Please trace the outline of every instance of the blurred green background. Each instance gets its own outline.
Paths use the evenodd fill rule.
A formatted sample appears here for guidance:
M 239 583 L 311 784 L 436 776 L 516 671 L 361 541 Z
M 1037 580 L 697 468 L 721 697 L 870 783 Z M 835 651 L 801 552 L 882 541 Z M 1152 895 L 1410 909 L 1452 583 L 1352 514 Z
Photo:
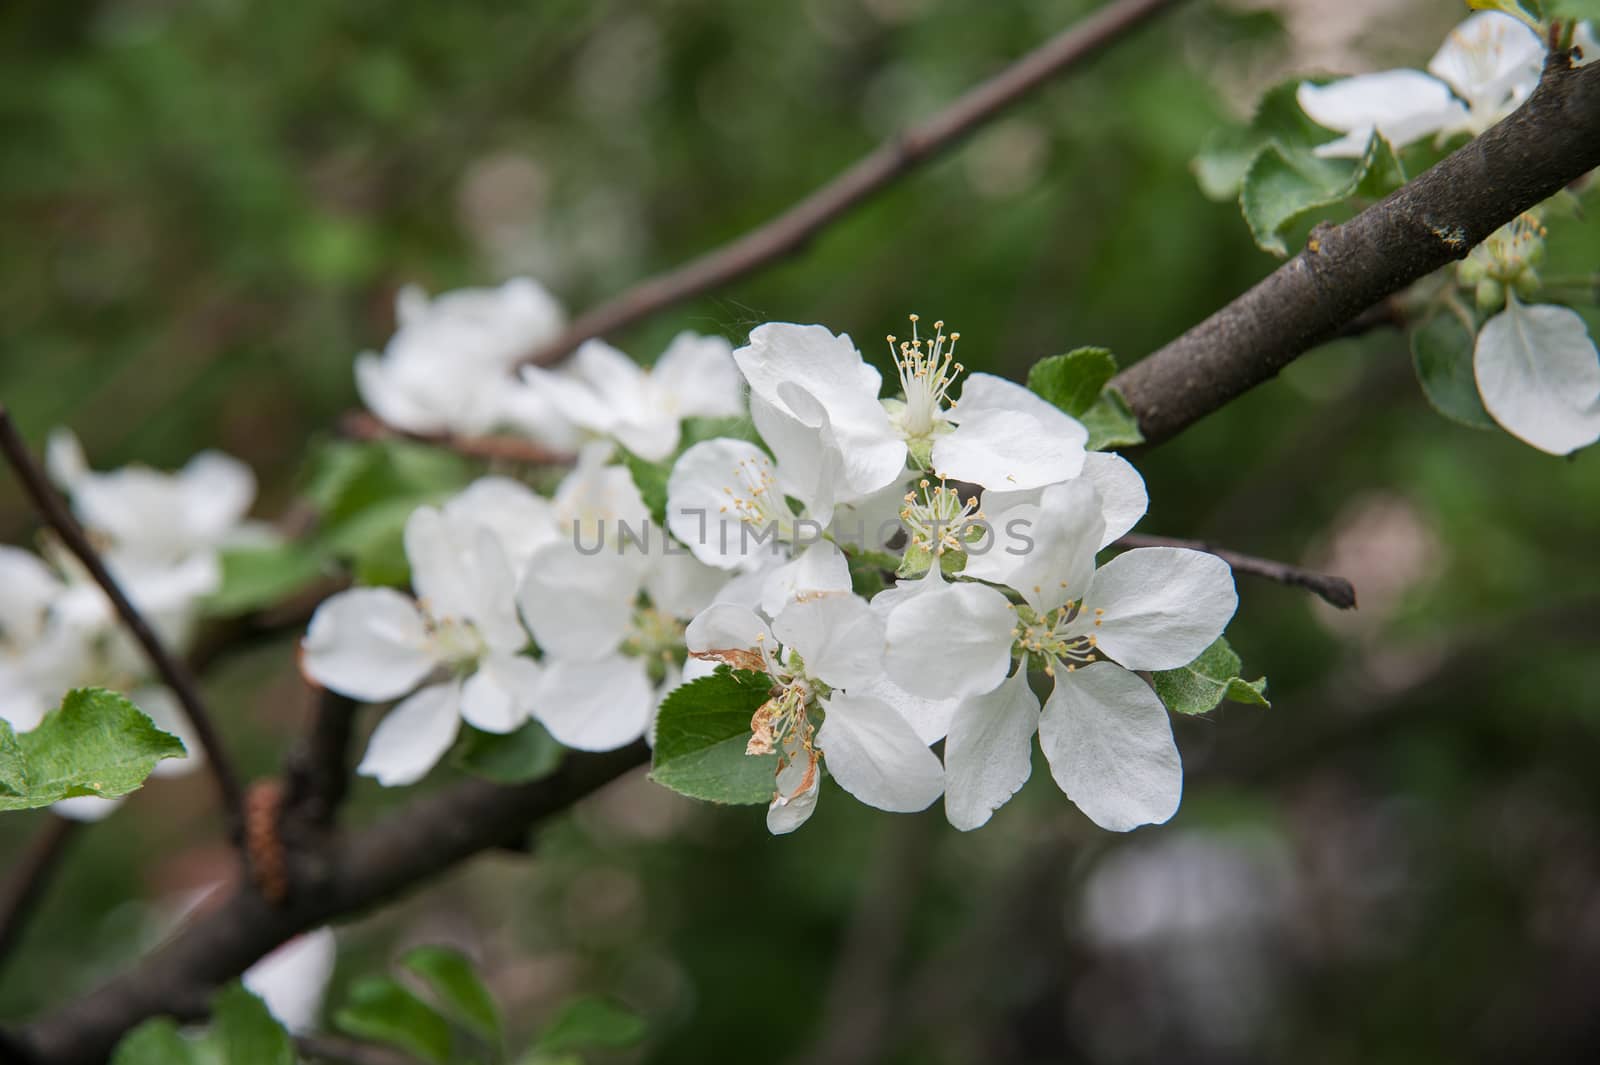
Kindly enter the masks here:
M 1154 503 L 1142 528 L 1339 571 L 1357 582 L 1362 609 L 1338 617 L 1294 591 L 1246 580 L 1231 637 L 1250 670 L 1269 674 L 1273 709 L 1235 707 L 1176 724 L 1189 775 L 1184 807 L 1170 824 L 1117 838 L 1094 830 L 1054 788 L 1041 761 L 1024 793 L 976 835 L 951 831 L 938 811 L 898 818 L 855 805 L 830 785 L 816 818 L 794 837 L 769 839 L 758 810 L 701 808 L 632 778 L 542 831 L 533 856 L 492 856 L 341 932 L 340 988 L 415 942 L 452 942 L 479 958 L 514 1027 L 525 1033 L 576 990 L 614 994 L 651 1018 L 647 1043 L 612 1058 L 640 1062 L 1421 1062 L 1574 1060 L 1600 1052 L 1600 699 L 1592 679 L 1600 617 L 1600 482 L 1592 454 L 1564 461 L 1433 415 L 1411 377 L 1404 339 L 1391 331 L 1328 347 L 1141 461 Z M 289 506 L 306 451 L 355 402 L 351 357 L 387 340 L 397 286 L 413 280 L 435 290 L 534 275 L 576 311 L 761 221 L 1092 6 L 1067 0 L 863 0 L 489 3 L 20 0 L 0 8 L 0 206 L 0 394 L 33 440 L 58 423 L 77 429 L 97 467 L 137 460 L 171 468 L 207 445 L 244 457 L 261 475 L 265 518 Z M 1203 199 L 1187 166 L 1202 138 L 1285 74 L 1421 64 L 1465 8 L 1457 3 L 1263 3 L 1246 10 L 1195 2 L 1161 19 L 836 226 L 798 256 L 612 340 L 648 361 L 679 328 L 742 336 L 761 320 L 819 321 L 855 336 L 871 358 L 911 310 L 958 327 L 966 365 L 1021 377 L 1033 359 L 1083 344 L 1109 345 L 1126 363 L 1162 345 L 1272 269 L 1231 206 Z M 160 933 L 159 907 L 227 871 L 206 779 L 155 782 L 109 822 L 79 834 L 53 893 L 0 973 L 0 1018 L 25 1017 L 117 970 Z M 287 640 L 222 661 L 206 685 L 250 774 L 271 774 L 308 704 Z M 1553 226 L 1552 272 L 1593 272 L 1600 225 Z M 9 479 L 0 485 L 0 535 L 29 543 L 34 520 Z M 0 862 L 9 865 L 46 813 L 0 819 Z M 405 799 L 361 782 L 352 824 Z

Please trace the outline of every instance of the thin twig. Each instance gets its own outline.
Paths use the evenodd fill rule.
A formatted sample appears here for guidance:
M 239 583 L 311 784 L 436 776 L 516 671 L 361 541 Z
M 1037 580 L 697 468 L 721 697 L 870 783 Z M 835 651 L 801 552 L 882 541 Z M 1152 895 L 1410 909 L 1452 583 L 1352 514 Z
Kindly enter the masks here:
M 35 907 L 44 893 L 67 851 L 69 843 L 83 823 L 49 813 L 46 821 L 12 869 L 0 894 L 0 962 L 4 959 L 15 945 Z
M 315 691 L 315 705 L 307 731 L 288 757 L 286 767 L 288 786 L 286 813 L 312 827 L 324 829 L 331 825 L 348 789 L 350 768 L 348 754 L 358 705 L 347 697 L 325 689 Z
M 206 756 L 206 765 L 217 787 L 230 835 L 237 843 L 243 826 L 243 792 L 236 772 L 200 696 L 196 680 L 186 665 L 169 651 L 140 612 L 127 597 L 28 448 L 5 407 L 0 404 L 0 446 L 38 511 L 100 586 L 164 683 L 173 691 Z
M 1306 590 L 1339 609 L 1352 609 L 1358 604 L 1353 584 L 1345 578 L 1313 571 L 1281 562 L 1248 555 L 1211 545 L 1202 541 L 1134 533 L 1128 533 L 1110 546 L 1125 549 L 1152 547 L 1175 547 L 1209 553 L 1223 560 L 1237 573 L 1248 574 Z
M 526 357 L 525 362 L 543 366 L 559 360 L 587 339 L 609 334 L 765 266 L 802 247 L 818 233 L 922 163 L 964 139 L 1049 80 L 1089 58 L 1180 1 L 1176 0 L 1118 0 L 1101 8 L 953 101 L 945 110 L 889 139 L 815 192 L 766 223 L 723 246 L 663 274 L 644 281 L 573 321 L 560 336 Z
M 396 439 L 409 440 L 450 450 L 471 458 L 543 466 L 571 465 L 576 457 L 571 453 L 547 447 L 529 439 L 511 435 L 467 436 L 444 433 L 420 433 L 403 430 L 389 425 L 366 411 L 349 411 L 340 419 L 339 430 L 345 437 L 362 440 L 379 440 Z

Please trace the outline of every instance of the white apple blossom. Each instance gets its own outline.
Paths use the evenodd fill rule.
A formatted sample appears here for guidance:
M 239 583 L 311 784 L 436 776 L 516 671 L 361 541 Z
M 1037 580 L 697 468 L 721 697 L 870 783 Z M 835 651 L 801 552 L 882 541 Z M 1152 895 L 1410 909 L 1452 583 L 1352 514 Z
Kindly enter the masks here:
M 436 764 L 456 738 L 461 720 L 487 732 L 511 732 L 526 720 L 542 673 L 538 664 L 521 654 L 529 640 L 517 617 L 512 567 L 496 534 L 474 521 L 427 506 L 416 509 L 406 523 L 404 538 L 416 599 L 389 588 L 358 588 L 335 595 L 318 606 L 302 644 L 302 669 L 313 682 L 353 698 L 372 703 L 408 696 L 385 717 L 373 735 L 358 771 L 390 786 L 415 782 Z
M 524 380 L 547 399 L 572 423 L 599 436 L 615 439 L 634 454 L 650 461 L 664 461 L 676 451 L 680 440 L 682 419 L 693 417 L 733 417 L 744 413 L 741 380 L 731 357 L 731 345 L 722 338 L 684 332 L 677 335 L 652 368 L 644 368 L 618 350 L 598 340 L 586 341 L 558 371 L 529 366 L 522 371 Z
M 917 334 L 917 316 L 912 315 L 913 339 L 901 343 L 889 336 L 903 398 L 879 401 L 880 377 L 845 335 L 836 336 L 823 327 L 773 323 L 757 327 L 734 357 L 751 388 L 751 415 L 784 474 L 778 483 L 784 494 L 807 500 L 817 511 L 828 512 L 832 503 L 861 498 L 897 482 L 909 461 L 944 477 L 1011 491 L 1037 488 L 1076 476 L 1082 467 L 1087 432 L 1080 423 L 1020 385 L 989 374 L 970 374 L 956 403 L 948 397 L 963 367 L 954 361 L 955 333 L 945 335 L 941 321 L 930 339 Z
M 874 691 L 882 679 L 884 622 L 866 601 L 850 592 L 849 572 L 831 544 L 812 546 L 800 561 L 805 573 L 778 578 L 778 587 L 794 587 L 794 580 L 828 587 L 799 589 L 771 618 L 740 603 L 720 602 L 705 609 L 687 628 L 688 647 L 697 658 L 765 672 L 772 681 L 772 696 L 754 715 L 748 754 L 778 753 L 779 765 L 766 823 L 773 834 L 792 832 L 808 819 L 818 799 L 822 761 L 844 789 L 868 805 L 889 811 L 911 812 L 928 807 L 942 791 L 942 770 L 928 743 L 899 711 Z M 819 729 L 812 724 L 815 710 L 824 716 Z
M 1303 82 L 1296 95 L 1301 107 L 1315 122 L 1344 135 L 1315 149 L 1321 157 L 1361 158 L 1374 131 L 1398 148 L 1432 135 L 1443 137 L 1464 132 L 1476 137 L 1517 108 L 1537 86 L 1545 54 L 1544 44 L 1527 24 L 1502 12 L 1486 11 L 1472 15 L 1455 28 L 1427 65 L 1427 73 L 1404 69 L 1354 76 L 1322 86 Z
M 1600 355 L 1582 317 L 1569 308 L 1550 305 L 1526 305 L 1508 290 L 1505 309 L 1484 324 L 1476 340 L 1473 359 L 1474 375 L 1487 412 L 1509 433 L 1549 454 L 1564 455 L 1600 440 Z
M 246 520 L 257 491 L 255 475 L 246 464 L 218 451 L 205 451 L 192 458 L 178 473 L 167 473 L 136 464 L 107 472 L 91 471 L 76 437 L 67 429 L 56 429 L 50 436 L 47 453 L 49 472 L 70 500 L 74 513 L 89 532 L 101 540 L 102 553 L 117 562 L 147 570 L 203 561 L 209 568 L 208 587 L 199 595 L 214 591 L 222 578 L 216 552 L 227 546 L 272 539 L 268 527 Z
M 558 336 L 565 318 L 554 298 L 534 281 L 520 277 L 493 289 L 463 289 L 429 299 L 419 288 L 407 286 L 396 297 L 398 328 L 382 355 L 369 352 L 356 357 L 355 379 L 364 403 L 385 423 L 409 432 L 480 434 L 503 428 L 515 429 L 551 446 L 565 447 L 572 443 L 572 428 L 549 399 L 522 383 L 513 373 L 517 360 Z
M 1181 796 L 1181 764 L 1162 701 L 1132 670 L 1174 669 L 1193 660 L 1220 635 L 1238 605 L 1230 570 L 1215 556 L 1180 549 L 1150 548 L 1125 552 L 1096 571 L 1093 558 L 1106 538 L 1106 519 L 1096 487 L 1087 476 L 1044 489 L 1037 503 L 1019 504 L 1012 511 L 1028 510 L 1030 547 L 985 573 L 1016 592 L 1020 605 L 989 584 L 950 581 L 935 564 L 923 579 L 898 585 L 874 598 L 885 618 L 885 670 L 890 680 L 911 695 L 933 700 L 958 699 L 945 740 L 945 805 L 951 823 L 962 830 L 979 827 L 1023 785 L 1029 775 L 1031 738 L 1036 730 L 1058 786 L 1098 825 L 1118 832 L 1168 819 Z M 1054 691 L 1042 708 L 1026 680 L 1030 664 L 1054 678 Z
M 292 938 L 248 968 L 240 977 L 243 986 L 260 998 L 270 1014 L 293 1034 L 313 1031 L 320 1022 L 323 1001 L 334 970 L 337 952 L 337 943 L 333 929 L 324 926 Z

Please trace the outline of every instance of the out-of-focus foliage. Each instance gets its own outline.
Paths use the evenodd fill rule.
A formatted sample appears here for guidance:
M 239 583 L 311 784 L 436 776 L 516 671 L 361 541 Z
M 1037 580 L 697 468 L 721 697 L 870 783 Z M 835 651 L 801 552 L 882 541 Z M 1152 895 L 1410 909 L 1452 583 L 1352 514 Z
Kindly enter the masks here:
M 1059 801 L 1044 769 L 981 835 L 955 834 L 936 811 L 905 818 L 828 800 L 802 832 L 772 840 L 757 809 L 696 807 L 635 778 L 537 833 L 535 856 L 497 854 L 344 931 L 330 1010 L 348 999 L 350 981 L 418 942 L 452 942 L 474 955 L 519 1047 L 577 992 L 615 997 L 650 1018 L 642 1061 L 1362 1061 L 1567 1060 L 1593 1049 L 1600 968 L 1600 702 L 1591 679 L 1600 590 L 1600 484 L 1591 454 L 1564 461 L 1436 417 L 1414 382 L 1404 341 L 1382 331 L 1308 355 L 1275 380 L 1140 460 L 1154 503 L 1143 528 L 1319 566 L 1355 580 L 1362 608 L 1337 616 L 1298 591 L 1246 581 L 1231 639 L 1246 662 L 1273 677 L 1272 710 L 1234 704 L 1175 724 L 1189 773 L 1183 807 L 1171 825 L 1110 839 Z M 0 9 L 3 85 L 0 395 L 32 436 L 68 422 L 104 466 L 135 458 L 170 467 L 209 444 L 251 460 L 268 488 L 268 513 L 307 483 L 307 449 L 354 400 L 350 358 L 389 335 L 395 288 L 414 279 L 435 290 L 531 272 L 577 309 L 768 218 L 877 142 L 1071 21 L 1089 5 L 1066 0 L 973 6 L 937 0 L 520 4 L 36 2 Z M 1232 72 L 1282 65 L 1309 41 L 1275 36 L 1266 22 L 1197 3 L 1166 17 L 828 231 L 801 255 L 613 340 L 647 360 L 681 327 L 741 335 L 759 320 L 821 321 L 854 335 L 868 354 L 914 310 L 959 327 L 966 365 L 1015 377 L 1038 357 L 1093 343 L 1131 363 L 1216 309 L 1277 263 L 1256 249 L 1236 206 L 1205 199 L 1188 167 L 1208 132 L 1227 123 Z M 146 787 L 106 826 L 84 830 L 17 954 L 0 971 L 0 1017 L 25 1016 L 94 983 L 164 936 L 184 895 L 232 870 L 203 775 Z M 218 661 L 206 683 L 248 774 L 273 772 L 310 700 L 282 641 Z M 1592 274 L 1600 219 L 1552 228 L 1546 277 Z M 1460 9 L 1440 2 L 1409 45 L 1385 38 L 1376 64 L 1422 62 Z M 19 493 L 0 494 L 0 525 L 14 543 L 33 528 Z M 355 828 L 397 800 L 362 782 L 347 818 Z M 0 823 L 0 854 L 19 854 L 40 813 Z

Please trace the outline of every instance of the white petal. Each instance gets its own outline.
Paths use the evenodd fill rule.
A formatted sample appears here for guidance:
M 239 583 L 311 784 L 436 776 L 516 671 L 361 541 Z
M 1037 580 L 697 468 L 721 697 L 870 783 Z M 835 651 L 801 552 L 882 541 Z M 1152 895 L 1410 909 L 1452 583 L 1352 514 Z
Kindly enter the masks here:
M 669 398 L 675 417 L 735 417 L 744 413 L 742 378 L 732 356 L 732 347 L 725 338 L 684 331 L 675 337 L 650 371 L 651 381 L 658 394 Z
M 424 621 L 412 600 L 395 590 L 384 588 L 359 588 L 333 595 L 317 607 L 302 643 L 301 667 L 306 676 L 321 686 L 362 701 L 375 702 L 399 697 L 414 688 L 437 664 Z
M 960 699 L 930 699 L 910 694 L 885 675 L 881 675 L 851 689 L 851 694 L 878 699 L 892 707 L 911 725 L 924 745 L 931 745 L 946 737 L 953 716 L 960 705 Z
M 619 748 L 641 737 L 651 721 L 656 702 L 643 663 L 638 659 L 614 655 L 593 661 L 547 660 L 533 713 L 559 743 L 577 750 L 604 751 Z
M 569 531 L 575 524 L 584 544 L 593 544 L 603 536 L 606 542 L 617 542 L 623 525 L 641 537 L 651 515 L 627 466 L 609 464 L 615 448 L 607 442 L 594 442 L 583 447 L 574 470 L 563 479 L 553 497 L 560 527 Z
M 264 957 L 245 971 L 240 978 L 245 987 L 260 998 L 271 1015 L 293 1033 L 309 1031 L 318 1026 L 323 999 L 334 969 L 337 947 L 333 929 L 322 927 L 293 938 Z
M 354 366 L 357 389 L 364 405 L 386 424 L 408 432 L 428 433 L 448 430 L 446 419 L 419 397 L 421 390 L 411 387 L 396 363 L 369 352 L 357 356 Z
M 861 497 L 838 502 L 829 526 L 830 537 L 841 546 L 855 547 L 865 550 L 881 550 L 904 529 L 899 513 L 903 508 L 907 482 L 912 471 L 903 470 L 884 488 Z
M 690 447 L 676 462 L 668 480 L 667 522 L 671 533 L 705 564 L 727 569 L 767 557 L 781 557 L 782 550 L 775 540 L 765 538 L 768 528 L 745 525 L 732 501 L 734 496 L 747 500 L 754 488 L 776 479 L 771 460 L 758 448 L 746 442 L 719 437 Z M 773 500 L 775 507 L 786 507 L 781 499 Z
M 944 787 L 943 767 L 906 720 L 890 706 L 876 699 L 836 693 L 825 703 L 826 717 L 817 735 L 817 743 L 834 778 L 848 792 L 867 805 L 891 812 L 913 812 L 924 809 L 937 799 Z
M 43 626 L 46 612 L 57 597 L 65 591 L 63 584 L 40 558 L 22 549 L 0 544 L 0 631 L 0 637 L 15 643 L 31 642 Z
M 835 336 L 824 327 L 771 323 L 753 329 L 748 345 L 734 352 L 734 359 L 750 385 L 753 397 L 824 433 L 823 441 L 842 455 L 842 475 L 852 494 L 868 494 L 888 484 L 904 466 L 905 448 L 877 397 L 882 381 L 876 370 L 866 364 L 847 335 Z M 826 412 L 827 426 L 818 425 L 816 410 Z M 791 456 L 778 451 L 780 466 L 789 464 Z M 799 403 L 802 396 L 814 402 L 815 407 Z
M 1036 506 L 1023 505 L 1006 512 L 1003 524 L 995 530 L 986 552 L 970 554 L 965 572 L 971 577 L 1002 582 L 1020 592 L 1036 611 L 1051 610 L 1087 593 L 1094 567 L 1094 556 L 1105 536 L 1100 497 L 1089 478 L 1076 478 L 1044 489 Z
M 971 374 L 950 417 L 959 424 L 954 431 L 937 439 L 931 455 L 933 466 L 940 475 L 1006 491 L 1040 487 L 1078 476 L 1082 468 L 1088 434 L 1082 424 L 1020 385 L 989 374 Z
M 1484 11 L 1471 16 L 1455 27 L 1429 62 L 1428 71 L 1449 84 L 1465 99 L 1474 103 L 1502 98 L 1517 88 L 1529 91 L 1537 84 L 1546 51 L 1544 44 L 1532 29 L 1514 17 L 1500 12 Z
M 689 619 L 712 603 L 729 579 L 728 573 L 699 561 L 682 545 L 669 537 L 664 529 L 657 529 L 659 535 L 653 542 L 654 553 L 645 577 L 645 586 L 652 604 L 656 609 L 676 618 Z
M 774 620 L 772 628 L 781 643 L 803 656 L 806 672 L 832 687 L 847 688 L 866 683 L 882 674 L 885 643 L 884 625 L 865 600 L 848 592 L 833 592 L 812 595 L 788 605 Z
M 771 650 L 778 642 L 764 619 L 747 607 L 730 603 L 715 603 L 691 620 L 685 631 L 685 643 L 688 650 L 697 655 L 716 652 L 753 650 L 764 647 Z
M 1109 662 L 1096 662 L 1070 673 L 1057 673 L 1055 692 L 1045 704 L 1039 724 L 1040 745 L 1050 765 L 1053 778 L 1069 798 L 1096 824 L 1111 831 L 1127 831 L 1141 825 L 1165 823 L 1178 808 L 1182 789 L 1182 768 L 1165 707 L 1158 696 L 1138 676 Z
M 58 427 L 49 434 L 46 447 L 46 464 L 51 480 L 69 496 L 80 481 L 91 473 L 84 451 L 76 435 L 64 427 Z
M 1094 484 L 1100 498 L 1102 512 L 1106 526 L 1100 546 L 1105 547 L 1131 530 L 1142 519 L 1148 508 L 1148 496 L 1145 482 L 1134 466 L 1119 455 L 1103 452 L 1086 453 L 1082 476 Z
M 502 650 L 518 650 L 528 641 L 517 618 L 516 589 L 503 547 L 494 533 L 479 524 L 424 506 L 411 513 L 404 531 L 406 554 L 412 565 L 412 585 L 434 619 L 453 619 L 471 622 L 489 645 Z
M 537 696 L 541 673 L 540 665 L 525 656 L 502 654 L 489 654 L 480 662 L 477 670 L 464 682 L 461 701 L 461 717 L 469 724 L 483 731 L 502 734 L 513 731 L 524 723 Z
M 761 608 L 769 617 L 776 617 L 792 601 L 806 593 L 829 592 L 849 592 L 852 587 L 847 559 L 839 549 L 828 541 L 821 541 L 810 546 L 796 558 L 770 571 L 761 589 Z
M 769 832 L 774 835 L 782 835 L 792 833 L 807 821 L 814 811 L 820 791 L 820 773 L 813 772 L 805 788 L 795 795 L 779 795 L 770 802 L 766 822 Z
M 558 541 L 537 549 L 532 557 L 516 596 L 522 615 L 538 644 L 548 653 L 571 658 L 594 658 L 611 653 L 624 639 L 635 608 L 641 577 L 636 558 L 618 555 L 606 548 L 595 554 L 583 554 L 570 542 Z
M 255 499 L 257 487 L 255 475 L 249 466 L 232 457 L 217 451 L 207 451 L 193 457 L 175 479 L 181 497 L 182 517 L 189 544 L 212 546 L 220 544 L 228 532 L 243 520 Z
M 1016 616 L 1004 595 L 994 589 L 973 583 L 949 584 L 940 581 L 937 567 L 918 583 L 919 591 L 895 605 L 887 617 L 886 671 L 893 681 L 913 694 L 935 699 L 956 698 L 988 692 L 1001 683 L 1009 671 Z
M 962 700 L 952 719 L 944 750 L 946 780 L 945 808 L 949 823 L 964 832 L 980 827 L 1026 783 L 1031 771 L 1032 738 L 1039 725 L 1040 703 L 1029 686 L 1025 661 L 1007 681 L 991 692 Z
M 125 797 L 113 798 L 85 795 L 59 800 L 51 805 L 52 812 L 67 819 L 84 823 L 93 823 L 101 821 L 120 808 L 125 801 Z
M 447 517 L 476 523 L 495 533 L 516 576 L 520 578 L 534 549 L 560 537 L 554 505 L 520 482 L 505 477 L 489 476 L 478 479 L 444 505 L 443 510 Z
M 1504 310 L 1481 328 L 1474 350 L 1474 372 L 1486 409 L 1509 433 L 1549 454 L 1564 455 L 1600 439 L 1600 357 L 1581 317 L 1569 308 L 1546 305 L 1524 305 L 1512 297 Z
M 418 781 L 436 765 L 455 740 L 460 724 L 461 683 L 457 679 L 423 688 L 394 707 L 382 720 L 372 735 L 356 773 L 374 778 L 384 786 L 404 786 Z
M 1079 615 L 1069 632 L 1096 634 L 1099 650 L 1129 669 L 1160 670 L 1178 668 L 1194 660 L 1220 636 L 1237 608 L 1237 595 L 1230 567 L 1217 556 L 1182 548 L 1154 547 L 1128 551 L 1111 560 L 1095 574 Z
M 1465 109 L 1452 97 L 1449 87 L 1437 79 L 1413 70 L 1394 70 L 1343 79 L 1324 86 L 1302 83 L 1297 92 L 1297 101 L 1308 116 L 1318 124 L 1337 132 L 1355 134 L 1363 150 L 1373 128 L 1398 148 L 1438 130 L 1465 116 Z

